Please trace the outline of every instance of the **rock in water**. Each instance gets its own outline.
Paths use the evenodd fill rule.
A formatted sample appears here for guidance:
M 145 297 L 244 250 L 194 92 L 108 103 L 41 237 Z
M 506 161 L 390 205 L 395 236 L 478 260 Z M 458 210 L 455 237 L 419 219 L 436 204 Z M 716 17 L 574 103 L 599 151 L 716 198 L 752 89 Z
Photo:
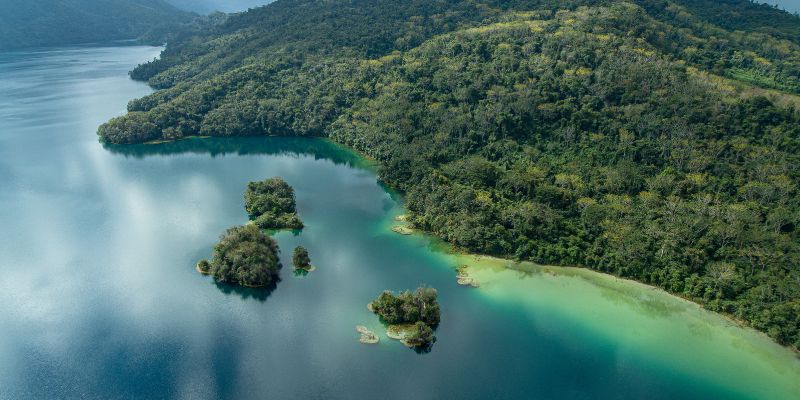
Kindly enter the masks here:
M 379 337 L 363 325 L 357 325 L 356 330 L 360 335 L 359 342 L 366 344 L 375 344 L 379 342 Z

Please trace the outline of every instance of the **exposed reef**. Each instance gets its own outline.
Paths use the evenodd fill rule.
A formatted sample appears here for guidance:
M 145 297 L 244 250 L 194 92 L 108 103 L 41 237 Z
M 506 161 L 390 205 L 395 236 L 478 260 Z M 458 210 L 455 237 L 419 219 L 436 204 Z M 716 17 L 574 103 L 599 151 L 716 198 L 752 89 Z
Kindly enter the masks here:
M 457 282 L 459 285 L 466 286 L 474 287 L 476 288 L 480 286 L 478 282 L 474 278 L 469 276 L 467 270 L 469 265 L 461 265 L 456 268 L 457 276 Z
M 359 342 L 366 344 L 375 344 L 379 342 L 379 337 L 373 332 L 364 326 L 362 325 L 357 325 L 356 330 L 360 335 Z
M 413 229 L 407 226 L 398 225 L 392 227 L 391 230 L 396 233 L 404 235 L 410 235 L 414 233 Z

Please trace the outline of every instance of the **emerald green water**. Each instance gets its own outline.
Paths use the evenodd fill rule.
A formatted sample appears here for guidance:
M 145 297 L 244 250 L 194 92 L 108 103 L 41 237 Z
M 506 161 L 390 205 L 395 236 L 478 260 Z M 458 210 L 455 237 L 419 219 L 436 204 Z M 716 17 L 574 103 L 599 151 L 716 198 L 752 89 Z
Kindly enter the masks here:
M 369 164 L 350 151 L 323 140 L 287 138 L 195 139 L 157 145 L 105 147 L 96 141 L 96 125 L 124 111 L 126 101 L 151 91 L 125 75 L 137 63 L 154 57 L 160 50 L 143 46 L 63 49 L 0 54 L 0 346 L 0 399 L 79 398 L 99 399 L 160 398 L 259 398 L 578 399 L 796 399 L 800 391 L 800 362 L 795 355 L 758 334 L 650 287 L 582 270 L 520 265 L 493 259 L 447 254 L 436 241 L 421 235 L 401 236 L 390 231 L 394 216 L 403 213 L 400 201 L 379 184 Z M 225 228 L 246 222 L 241 196 L 246 182 L 280 175 L 296 189 L 298 210 L 307 227 L 300 233 L 283 232 L 276 234 L 287 267 L 294 245 L 307 246 L 317 270 L 304 277 L 295 277 L 286 266 L 276 290 L 268 292 L 219 285 L 193 270 Z M 420 355 L 389 339 L 365 305 L 382 290 L 412 288 L 424 283 L 439 289 L 443 317 L 432 352 Z M 476 290 L 457 285 L 453 267 L 464 263 L 482 286 Z M 361 323 L 380 333 L 380 344 L 360 345 L 354 327 Z

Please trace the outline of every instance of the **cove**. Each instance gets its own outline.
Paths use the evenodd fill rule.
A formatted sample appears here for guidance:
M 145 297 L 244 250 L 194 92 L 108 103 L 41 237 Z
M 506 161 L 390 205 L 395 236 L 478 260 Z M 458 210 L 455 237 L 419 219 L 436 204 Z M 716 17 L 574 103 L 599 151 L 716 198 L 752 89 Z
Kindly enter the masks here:
M 584 270 L 540 266 L 448 253 L 442 244 L 424 235 L 401 236 L 390 231 L 395 216 L 403 213 L 402 200 L 378 183 L 373 166 L 352 152 L 325 140 L 290 138 L 193 139 L 156 145 L 102 146 L 94 135 L 98 124 L 125 111 L 126 101 L 151 92 L 146 85 L 129 80 L 126 74 L 134 65 L 158 55 L 158 47 L 121 46 L 69 48 L 0 54 L 0 328 L 0 399 L 69 398 L 258 398 L 583 399 L 793 399 L 800 393 L 800 362 L 795 355 L 758 334 L 653 288 Z M 298 210 L 307 227 L 300 233 L 278 232 L 284 267 L 277 288 L 271 292 L 220 285 L 194 271 L 196 261 L 208 256 L 220 232 L 247 220 L 241 197 L 247 181 L 280 175 L 296 189 Z M 389 339 L 365 305 L 382 291 L 415 288 L 422 283 L 438 288 L 443 317 L 432 352 L 420 355 Z M 300 279 L 291 275 L 291 249 L 298 244 L 307 247 L 318 270 Z M 457 286 L 454 268 L 464 263 L 481 285 L 478 290 Z M 361 324 L 382 335 L 379 345 L 360 345 L 354 327 Z

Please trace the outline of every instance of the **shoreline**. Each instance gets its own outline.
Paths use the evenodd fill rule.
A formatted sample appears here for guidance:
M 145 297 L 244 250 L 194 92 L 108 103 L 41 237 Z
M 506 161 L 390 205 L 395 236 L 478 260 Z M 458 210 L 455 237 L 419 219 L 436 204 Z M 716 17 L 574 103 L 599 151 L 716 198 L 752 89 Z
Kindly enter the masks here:
M 800 359 L 800 349 L 794 347 L 789 345 L 783 345 L 776 341 L 764 332 L 751 326 L 744 321 L 736 318 L 731 314 L 719 312 L 707 309 L 703 305 L 683 296 L 669 292 L 659 287 L 628 278 L 591 269 L 587 267 L 571 266 L 543 265 L 530 262 L 520 262 L 493 256 L 473 254 L 459 254 L 462 256 L 468 256 L 485 258 L 493 261 L 511 263 L 504 268 L 515 271 L 524 272 L 531 272 L 521 268 L 516 268 L 510 265 L 527 263 L 536 267 L 545 269 L 550 268 L 562 269 L 575 273 L 575 275 L 588 274 L 594 275 L 602 279 L 613 279 L 617 281 L 621 281 L 629 285 L 637 286 L 643 289 L 659 292 L 698 309 L 721 317 L 733 325 L 739 328 L 749 330 L 794 353 Z
M 600 279 L 611 279 L 646 290 L 655 291 L 680 301 L 699 310 L 718 316 L 737 328 L 749 330 L 794 354 L 796 358 L 800 359 L 800 349 L 790 345 L 784 345 L 771 338 L 767 333 L 756 328 L 728 313 L 719 312 L 707 309 L 703 305 L 688 298 L 668 291 L 660 287 L 617 275 L 596 270 L 586 267 L 571 265 L 554 265 L 540 264 L 530 261 L 521 261 L 495 256 L 471 252 L 447 242 L 439 238 L 431 233 L 409 225 L 402 226 L 406 232 L 401 233 L 394 229 L 393 223 L 400 221 L 406 223 L 407 211 L 401 206 L 403 213 L 389 218 L 390 232 L 404 236 L 416 236 L 428 241 L 435 250 L 455 258 L 460 262 L 454 271 L 458 279 L 458 268 L 473 268 L 472 264 L 468 262 L 463 262 L 458 258 L 469 258 L 472 263 L 490 262 L 501 264 L 504 269 L 526 273 L 531 273 L 538 269 L 542 272 L 556 274 L 550 269 L 556 269 L 584 279 L 589 279 L 583 275 L 592 275 Z M 480 290 L 480 281 L 474 281 L 477 285 L 471 287 Z M 590 283 L 597 284 L 597 282 L 593 281 Z
M 247 288 L 254 288 L 252 289 L 263 288 L 268 286 L 270 285 L 252 285 L 240 283 L 222 282 L 220 283 L 222 283 L 239 286 Z M 212 276 L 213 280 L 219 282 L 212 275 L 210 272 L 206 272 L 202 271 L 199 267 L 199 265 L 195 265 L 195 270 L 204 276 Z
M 173 143 L 178 142 L 182 140 L 201 139 L 207 139 L 212 137 L 210 136 L 205 136 L 197 135 L 195 136 L 187 136 L 175 139 L 160 139 L 143 142 L 140 144 L 147 145 L 157 145 L 169 143 Z M 116 145 L 121 145 L 119 144 L 113 144 Z M 134 144 L 136 143 L 131 143 Z
M 397 201 L 402 213 L 390 216 L 387 222 L 390 232 L 404 236 L 422 236 L 433 244 L 438 244 L 444 254 L 456 257 L 463 257 L 484 258 L 513 265 L 528 264 L 537 268 L 553 268 L 571 270 L 581 273 L 587 272 L 637 285 L 650 290 L 656 290 L 687 303 L 702 310 L 719 316 L 738 327 L 756 332 L 769 340 L 773 343 L 791 352 L 800 360 L 800 349 L 791 345 L 783 345 L 771 337 L 767 333 L 752 326 L 741 320 L 737 319 L 730 314 L 706 309 L 703 305 L 681 295 L 669 292 L 662 288 L 628 278 L 595 270 L 588 267 L 569 265 L 543 265 L 528 261 L 517 261 L 500 257 L 470 252 L 449 243 L 429 232 L 417 228 L 405 220 L 409 214 L 405 208 L 402 193 L 390 187 L 377 176 L 378 183 Z M 326 137 L 309 136 L 309 138 L 326 141 L 338 147 L 356 154 L 365 161 L 367 169 L 377 174 L 376 168 L 379 164 L 376 160 L 359 150 L 345 145 Z M 188 136 L 183 138 L 164 140 L 156 140 L 139 144 L 162 144 L 187 139 L 198 139 L 211 138 L 207 136 Z M 391 223 L 402 222 L 403 233 L 394 230 Z M 530 272 L 523 269 L 505 266 L 506 268 L 522 272 Z M 279 135 L 272 135 L 272 137 L 282 137 Z M 394 219 L 402 216 L 402 220 Z M 246 286 L 256 288 L 262 286 Z
M 564 270 L 583 279 L 588 279 L 583 274 L 593 275 L 601 279 L 612 279 L 628 285 L 636 286 L 642 289 L 659 292 L 660 294 L 665 295 L 682 302 L 703 312 L 709 313 L 723 318 L 725 321 L 738 328 L 750 331 L 791 352 L 800 360 L 800 349 L 790 345 L 783 345 L 776 341 L 766 333 L 751 326 L 744 321 L 738 319 L 727 313 L 722 313 L 707 309 L 703 305 L 683 296 L 678 295 L 665 290 L 662 288 L 635 280 L 608 273 L 597 271 L 587 267 L 549 265 L 545 265 L 524 261 L 521 262 L 513 260 L 492 256 L 472 253 L 454 252 L 447 253 L 456 257 L 467 257 L 478 258 L 475 262 L 480 262 L 484 259 L 500 263 L 506 263 L 503 268 L 514 271 L 523 272 L 534 272 L 523 268 L 517 268 L 516 265 L 521 265 L 528 264 L 535 268 L 539 268 L 546 273 L 554 273 L 547 270 L 552 268 Z M 467 264 L 467 268 L 473 267 Z M 598 283 L 592 281 L 593 285 Z

